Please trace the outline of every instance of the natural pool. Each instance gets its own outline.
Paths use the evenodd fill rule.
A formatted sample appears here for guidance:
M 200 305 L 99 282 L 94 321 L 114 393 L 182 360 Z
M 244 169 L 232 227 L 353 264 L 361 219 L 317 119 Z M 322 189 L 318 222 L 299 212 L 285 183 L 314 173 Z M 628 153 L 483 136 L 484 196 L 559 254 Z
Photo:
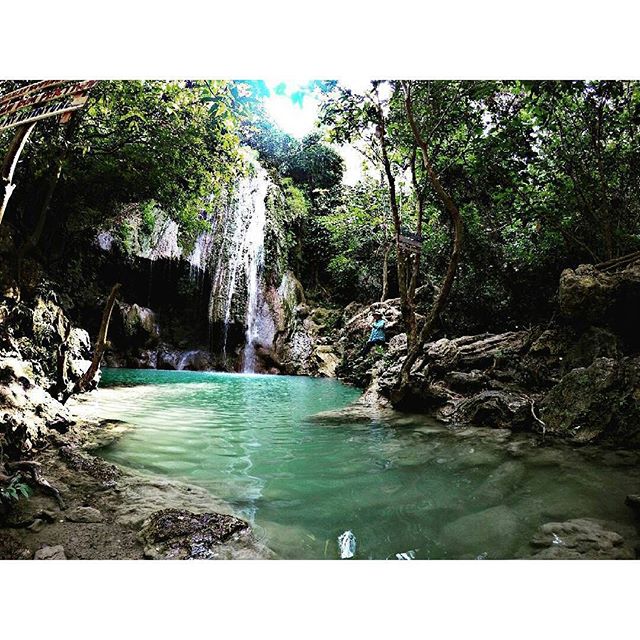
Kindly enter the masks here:
M 357 541 L 356 558 L 384 559 L 408 552 L 417 558 L 510 558 L 530 555 L 529 541 L 542 523 L 584 517 L 599 518 L 632 528 L 632 515 L 624 503 L 626 495 L 640 490 L 638 454 L 592 448 L 538 447 L 534 436 L 479 429 L 450 430 L 421 415 L 357 421 L 311 417 L 319 412 L 340 409 L 359 397 L 359 391 L 331 379 L 178 371 L 108 369 L 90 404 L 98 416 L 130 422 L 135 428 L 100 453 L 106 459 L 133 468 L 198 484 L 229 503 L 238 515 L 251 521 L 259 537 L 283 558 L 339 558 L 337 537 L 346 530 L 354 531 Z

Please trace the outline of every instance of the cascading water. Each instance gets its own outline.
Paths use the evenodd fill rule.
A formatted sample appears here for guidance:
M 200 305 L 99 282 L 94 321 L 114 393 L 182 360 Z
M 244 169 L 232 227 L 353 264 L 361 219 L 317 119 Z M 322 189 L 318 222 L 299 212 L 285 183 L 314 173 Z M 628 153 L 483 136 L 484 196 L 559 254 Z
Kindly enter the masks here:
M 246 259 L 247 276 L 247 310 L 246 321 L 247 325 L 243 367 L 243 372 L 253 372 L 255 368 L 255 345 L 260 335 L 260 327 L 258 310 L 259 296 L 259 278 L 264 267 L 264 231 L 266 220 L 266 209 L 265 200 L 267 193 L 268 183 L 263 178 L 256 193 L 254 212 L 246 236 L 247 248 Z
M 229 329 L 232 324 L 242 322 L 246 328 L 242 372 L 254 372 L 256 363 L 256 344 L 263 336 L 263 331 L 271 320 L 264 317 L 263 309 L 262 276 L 264 268 L 264 240 L 266 220 L 266 197 L 270 182 L 266 170 L 252 159 L 253 175 L 241 179 L 236 188 L 233 200 L 225 210 L 218 227 L 221 231 L 222 243 L 217 254 L 218 258 L 214 267 L 209 313 L 210 320 L 222 322 L 222 358 L 227 361 L 227 346 Z M 244 307 L 244 314 L 239 318 L 238 310 Z

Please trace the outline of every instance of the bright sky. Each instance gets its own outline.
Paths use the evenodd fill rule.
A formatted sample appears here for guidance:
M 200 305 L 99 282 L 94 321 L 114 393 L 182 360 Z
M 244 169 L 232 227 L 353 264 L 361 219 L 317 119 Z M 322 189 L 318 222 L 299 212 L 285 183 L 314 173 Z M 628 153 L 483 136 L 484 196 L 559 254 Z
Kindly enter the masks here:
M 280 81 L 274 82 L 266 81 L 272 94 L 263 101 L 267 112 L 282 130 L 297 138 L 302 138 L 314 130 L 318 114 L 319 102 L 313 95 L 306 95 L 303 100 L 302 106 L 292 101 L 290 96 L 291 92 L 296 91 L 298 87 L 306 85 L 308 81 L 285 81 L 287 86 L 286 95 L 276 95 L 273 89 Z M 362 177 L 362 167 L 363 155 L 350 145 L 335 146 L 336 151 L 341 154 L 345 162 L 346 170 L 343 180 L 344 184 L 353 185 Z M 346 79 L 339 82 L 349 87 L 356 93 L 363 93 L 370 88 L 370 81 L 365 79 Z

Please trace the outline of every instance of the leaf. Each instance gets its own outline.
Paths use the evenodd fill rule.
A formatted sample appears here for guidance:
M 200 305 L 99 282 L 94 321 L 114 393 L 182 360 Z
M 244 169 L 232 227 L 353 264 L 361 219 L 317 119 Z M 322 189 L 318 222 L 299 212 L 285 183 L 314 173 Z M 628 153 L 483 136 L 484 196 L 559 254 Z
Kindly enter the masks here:
M 24 484 L 19 484 L 17 488 L 20 492 L 25 498 L 29 498 L 31 495 L 31 491 L 28 485 Z

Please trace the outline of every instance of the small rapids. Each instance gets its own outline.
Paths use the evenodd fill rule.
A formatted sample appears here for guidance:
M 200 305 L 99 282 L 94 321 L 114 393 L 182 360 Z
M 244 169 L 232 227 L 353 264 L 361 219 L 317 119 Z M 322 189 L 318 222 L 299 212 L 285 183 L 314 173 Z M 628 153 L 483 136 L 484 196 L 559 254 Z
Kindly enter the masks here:
M 94 415 L 127 421 L 135 427 L 101 453 L 108 461 L 199 485 L 231 505 L 238 516 L 250 520 L 258 534 L 282 558 L 340 558 L 346 551 L 356 559 L 518 558 L 535 553 L 530 542 L 542 524 L 577 518 L 595 518 L 634 529 L 633 515 L 625 503 L 626 495 L 640 492 L 639 454 L 591 447 L 539 446 L 534 436 L 487 429 L 448 429 L 423 416 L 396 415 L 386 419 L 350 421 L 313 415 L 345 407 L 359 396 L 359 392 L 334 380 L 299 377 L 173 371 L 105 369 L 102 387 L 89 400 Z

